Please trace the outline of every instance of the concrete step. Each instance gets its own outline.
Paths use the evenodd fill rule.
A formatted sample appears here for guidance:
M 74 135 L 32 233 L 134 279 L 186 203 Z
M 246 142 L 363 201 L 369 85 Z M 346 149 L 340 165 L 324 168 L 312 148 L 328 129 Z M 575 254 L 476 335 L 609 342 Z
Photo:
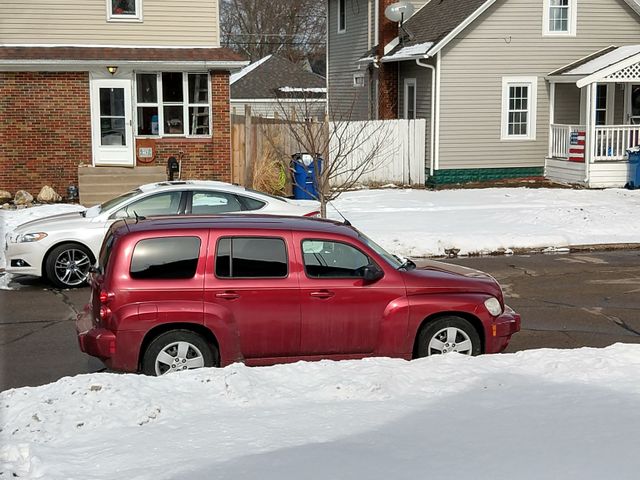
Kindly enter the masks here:
M 133 168 L 121 167 L 79 167 L 78 171 L 80 203 L 86 206 L 91 206 L 101 203 L 144 184 L 164 181 L 167 179 L 166 175 L 166 171 L 164 167 L 137 167 Z

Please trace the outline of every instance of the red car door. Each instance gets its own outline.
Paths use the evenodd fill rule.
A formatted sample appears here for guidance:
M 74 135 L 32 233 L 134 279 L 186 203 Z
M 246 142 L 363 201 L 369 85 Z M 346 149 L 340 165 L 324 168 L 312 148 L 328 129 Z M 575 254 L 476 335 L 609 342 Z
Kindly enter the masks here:
M 364 355 L 374 353 L 379 345 L 382 321 L 390 303 L 405 296 L 406 291 L 402 278 L 387 265 L 377 265 L 385 269 L 385 277 L 373 282 L 367 282 L 362 277 L 363 268 L 374 262 L 369 254 L 344 240 L 325 238 L 310 238 L 298 232 L 294 237 L 299 260 L 303 267 L 300 275 L 301 323 L 301 351 L 306 355 Z
M 209 248 L 214 254 L 210 256 L 212 263 L 205 281 L 205 313 L 223 316 L 228 329 L 233 330 L 228 337 L 238 340 L 241 355 L 247 360 L 296 356 L 300 351 L 300 311 L 298 273 L 291 270 L 289 263 L 289 246 L 291 233 L 285 232 L 266 235 L 244 230 L 240 236 L 212 232 Z

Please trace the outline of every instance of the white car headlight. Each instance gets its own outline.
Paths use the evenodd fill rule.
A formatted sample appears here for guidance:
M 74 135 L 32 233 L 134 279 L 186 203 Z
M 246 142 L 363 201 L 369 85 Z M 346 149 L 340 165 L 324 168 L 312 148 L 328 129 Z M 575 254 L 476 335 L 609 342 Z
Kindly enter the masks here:
M 491 315 L 496 316 L 500 315 L 502 312 L 502 308 L 499 301 L 494 297 L 491 297 L 486 300 L 485 300 L 484 304 L 487 310 Z
M 20 243 L 33 242 L 41 240 L 47 237 L 47 233 L 43 232 L 36 232 L 32 233 L 29 233 L 18 235 L 15 242 Z

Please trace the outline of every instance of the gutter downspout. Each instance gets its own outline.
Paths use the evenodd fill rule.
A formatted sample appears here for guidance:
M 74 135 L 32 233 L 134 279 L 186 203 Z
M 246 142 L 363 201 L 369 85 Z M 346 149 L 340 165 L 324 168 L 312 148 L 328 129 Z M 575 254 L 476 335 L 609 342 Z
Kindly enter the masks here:
M 436 84 L 435 86 L 436 78 L 436 68 L 433 66 L 426 63 L 421 63 L 421 59 L 416 59 L 416 64 L 421 67 L 428 68 L 431 70 L 431 98 L 430 113 L 431 117 L 430 126 L 430 168 L 429 166 L 430 175 L 433 176 L 435 168 L 434 160 L 435 158 L 435 102 Z

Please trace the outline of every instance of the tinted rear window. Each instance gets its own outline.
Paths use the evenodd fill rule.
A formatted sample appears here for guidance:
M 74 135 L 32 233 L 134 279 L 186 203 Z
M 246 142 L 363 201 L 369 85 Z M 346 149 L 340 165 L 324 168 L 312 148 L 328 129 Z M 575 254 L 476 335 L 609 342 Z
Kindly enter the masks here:
M 138 279 L 186 279 L 194 277 L 199 257 L 200 241 L 199 237 L 167 237 L 165 238 L 154 238 L 142 240 L 136 244 L 132 257 L 130 271 L 131 278 Z
M 278 238 L 262 238 L 236 237 L 234 238 L 223 238 L 218 241 L 215 270 L 217 276 L 223 278 L 282 278 L 288 275 L 288 263 L 285 242 Z

